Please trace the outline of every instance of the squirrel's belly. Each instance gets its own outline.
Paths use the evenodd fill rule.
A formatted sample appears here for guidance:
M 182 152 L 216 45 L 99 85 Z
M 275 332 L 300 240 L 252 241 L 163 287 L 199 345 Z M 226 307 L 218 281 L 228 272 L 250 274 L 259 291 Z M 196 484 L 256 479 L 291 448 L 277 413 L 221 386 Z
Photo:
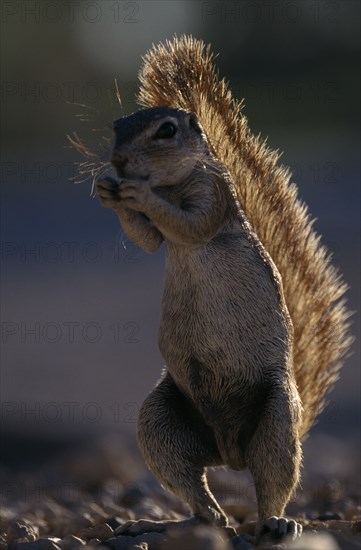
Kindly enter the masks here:
M 190 356 L 196 358 L 211 369 L 219 369 L 221 364 L 223 372 L 263 368 L 268 364 L 278 364 L 283 361 L 291 345 L 290 327 L 280 297 L 267 269 L 258 263 L 242 262 L 238 256 L 236 263 L 232 261 L 234 254 L 230 254 L 230 258 L 212 262 L 207 255 L 195 255 L 182 261 L 169 262 L 166 271 L 159 334 L 159 347 L 168 367 L 186 364 Z

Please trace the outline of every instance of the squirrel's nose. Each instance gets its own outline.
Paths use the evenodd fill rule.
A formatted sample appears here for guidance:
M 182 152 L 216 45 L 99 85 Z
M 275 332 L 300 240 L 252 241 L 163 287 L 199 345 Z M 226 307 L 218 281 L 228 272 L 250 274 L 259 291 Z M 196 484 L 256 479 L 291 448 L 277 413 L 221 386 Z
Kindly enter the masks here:
M 128 160 L 127 156 L 116 151 L 113 151 L 110 160 L 111 163 L 115 168 L 120 169 L 124 168 L 128 161 Z

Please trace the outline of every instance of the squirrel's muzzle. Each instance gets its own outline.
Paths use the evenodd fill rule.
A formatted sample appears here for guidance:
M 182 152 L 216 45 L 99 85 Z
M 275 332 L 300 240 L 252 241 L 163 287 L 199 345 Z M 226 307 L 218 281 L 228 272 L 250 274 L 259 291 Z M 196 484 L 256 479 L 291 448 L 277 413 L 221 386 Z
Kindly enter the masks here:
M 111 155 L 110 161 L 112 165 L 116 170 L 119 176 L 121 173 L 124 169 L 128 161 L 128 160 L 127 156 L 120 153 L 115 150 L 114 150 Z

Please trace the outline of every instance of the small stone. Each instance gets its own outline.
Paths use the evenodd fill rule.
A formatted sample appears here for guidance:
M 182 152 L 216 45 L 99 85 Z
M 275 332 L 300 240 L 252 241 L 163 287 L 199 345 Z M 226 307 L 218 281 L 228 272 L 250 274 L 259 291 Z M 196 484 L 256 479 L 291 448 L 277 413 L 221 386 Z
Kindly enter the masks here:
M 114 531 L 119 527 L 124 524 L 127 520 L 124 519 L 120 517 L 115 517 L 107 520 L 107 523 Z
M 15 511 L 6 507 L 2 501 L 1 505 L 0 524 L 0 532 L 6 532 L 7 528 L 8 528 L 10 523 L 16 521 L 17 517 Z
M 156 546 L 151 546 L 148 544 L 150 550 L 167 550 L 171 548 L 173 550 L 185 550 L 183 549 L 201 550 L 205 549 L 210 550 L 232 550 L 232 546 L 228 537 L 220 530 L 215 529 L 209 526 L 198 526 L 194 528 L 189 528 L 169 530 L 161 543 Z M 143 540 L 147 542 L 149 541 L 143 536 Z
M 354 533 L 361 533 L 361 520 L 358 520 L 353 523 L 351 528 Z
M 9 550 L 15 550 L 21 542 L 22 543 L 26 543 L 31 542 L 33 541 L 29 541 L 26 537 L 22 538 L 17 538 L 8 543 Z
M 336 520 L 341 520 L 344 518 L 339 514 L 337 513 L 327 512 L 323 514 L 322 514 L 315 518 L 317 520 L 323 521 Z
M 318 521 L 314 520 L 309 520 L 306 522 L 302 522 L 303 527 L 303 531 L 324 531 L 328 530 L 328 524 L 325 522 Z
M 322 532 L 324 533 L 305 533 L 299 538 L 289 543 L 287 548 L 290 550 L 331 550 L 341 550 L 335 539 L 332 535 Z
M 143 544 L 143 549 L 141 545 L 140 537 L 124 536 L 118 536 L 101 543 L 100 550 L 102 545 L 103 548 L 109 548 L 112 550 L 139 550 L 139 548 L 146 550 L 148 550 L 147 545 Z M 142 540 L 146 536 L 142 535 Z
M 328 529 L 343 532 L 350 532 L 350 531 L 352 527 L 352 523 L 348 521 L 342 520 L 331 520 L 327 522 Z
M 62 550 L 75 550 L 82 547 L 86 544 L 85 541 L 80 538 L 77 537 L 72 535 L 68 535 L 61 541 L 60 546 Z
M 97 538 L 101 541 L 104 541 L 114 537 L 114 531 L 107 522 L 95 526 L 83 529 L 78 532 L 78 536 L 86 541 Z
M 160 545 L 167 539 L 166 534 L 153 532 L 154 533 L 146 533 L 135 537 L 134 541 L 136 546 L 133 548 L 141 549 L 145 548 L 147 550 L 158 550 L 163 547 Z M 167 547 L 173 549 L 172 545 Z
M 22 542 L 17 544 L 16 550 L 61 550 L 59 544 L 61 541 L 61 539 L 55 538 L 41 538 L 33 542 Z
M 127 522 L 124 522 L 120 525 L 114 530 L 115 536 L 117 536 L 121 535 L 123 525 Z
M 32 526 L 27 525 L 18 523 L 19 522 L 15 522 L 10 524 L 7 530 L 7 539 L 8 543 L 21 538 L 23 542 L 31 542 L 35 541 L 39 534 L 37 529 Z
M 252 550 L 250 549 L 254 547 L 253 543 L 252 545 L 244 539 L 241 535 L 237 535 L 237 536 L 231 539 L 231 542 L 233 550 Z

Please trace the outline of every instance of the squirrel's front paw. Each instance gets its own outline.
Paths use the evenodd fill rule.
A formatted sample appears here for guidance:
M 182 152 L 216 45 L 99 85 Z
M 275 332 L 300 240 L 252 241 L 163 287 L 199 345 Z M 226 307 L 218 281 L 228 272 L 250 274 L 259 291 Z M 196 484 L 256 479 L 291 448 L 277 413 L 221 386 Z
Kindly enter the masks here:
M 121 180 L 120 182 L 110 177 L 104 177 L 106 178 L 96 180 L 96 192 L 100 199 L 102 205 L 105 207 L 117 209 L 124 207 L 139 211 L 145 212 L 146 208 L 150 205 L 152 194 L 148 180 Z
M 145 211 L 149 205 L 152 195 L 152 193 L 149 182 L 148 180 L 139 179 L 137 180 L 123 180 L 120 185 L 119 192 L 120 199 L 123 205 L 134 210 L 145 212 Z
M 118 182 L 112 178 L 107 177 L 102 179 L 98 179 L 96 182 L 96 192 L 101 202 L 102 206 L 110 208 L 115 208 L 119 207 L 120 203 L 120 187 Z
M 293 540 L 302 535 L 302 526 L 292 519 L 288 519 L 283 517 L 272 516 L 262 521 L 257 530 L 258 538 L 262 537 L 268 533 L 274 538 L 280 538 L 286 536 L 290 536 Z

